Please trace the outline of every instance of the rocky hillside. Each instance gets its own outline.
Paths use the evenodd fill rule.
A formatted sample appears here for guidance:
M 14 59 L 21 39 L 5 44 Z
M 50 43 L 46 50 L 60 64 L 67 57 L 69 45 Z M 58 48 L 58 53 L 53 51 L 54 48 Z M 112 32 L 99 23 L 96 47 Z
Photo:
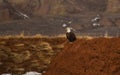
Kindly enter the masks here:
M 55 16 L 58 15 L 63 15 L 61 16 L 70 15 L 78 15 L 94 13 L 119 13 L 120 11 L 120 4 L 119 6 L 120 1 L 118 0 L 88 0 L 90 1 L 86 0 L 0 0 L 0 21 L 5 20 L 16 19 L 19 17 L 17 16 L 15 11 L 19 11 L 32 17 L 34 16 L 49 15 Z M 6 2 L 6 1 L 9 3 L 8 5 Z
M 108 1 L 106 0 L 96 0 L 98 1 L 94 0 L 88 0 L 90 1 L 84 0 L 31 0 L 33 1 L 29 0 L 9 0 L 9 1 L 12 5 L 17 7 L 18 8 L 20 7 L 22 9 L 26 12 L 32 13 L 43 14 L 54 14 L 52 15 L 58 14 L 56 15 L 61 14 L 59 15 L 68 14 L 76 14 L 86 11 L 105 11 L 107 4 Z M 1 3 L 4 3 L 2 0 L 1 1 Z M 34 13 L 33 11 L 34 9 Z M 26 9 L 27 8 L 29 9 Z

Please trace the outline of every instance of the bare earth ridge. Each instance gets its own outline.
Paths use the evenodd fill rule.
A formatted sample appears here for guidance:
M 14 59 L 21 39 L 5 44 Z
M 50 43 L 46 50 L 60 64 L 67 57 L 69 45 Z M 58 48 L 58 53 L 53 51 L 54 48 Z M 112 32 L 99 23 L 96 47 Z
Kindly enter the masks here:
M 54 58 L 49 66 L 49 67 L 47 71 L 44 75 L 119 75 L 120 73 L 120 46 L 119 41 L 120 43 L 120 38 L 97 38 L 89 40 L 87 39 L 79 39 L 76 41 L 72 43 L 67 42 L 65 45 L 64 49 Z

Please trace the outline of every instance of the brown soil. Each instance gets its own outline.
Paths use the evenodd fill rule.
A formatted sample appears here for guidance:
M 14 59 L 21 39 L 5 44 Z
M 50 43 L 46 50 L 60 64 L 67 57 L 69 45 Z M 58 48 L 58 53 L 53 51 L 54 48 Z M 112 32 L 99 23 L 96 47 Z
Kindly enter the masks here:
M 76 41 L 72 43 L 66 43 L 64 48 L 52 61 L 49 67 L 47 72 L 43 75 L 120 75 L 120 38 L 96 38 L 91 40 L 85 39 L 79 39 Z

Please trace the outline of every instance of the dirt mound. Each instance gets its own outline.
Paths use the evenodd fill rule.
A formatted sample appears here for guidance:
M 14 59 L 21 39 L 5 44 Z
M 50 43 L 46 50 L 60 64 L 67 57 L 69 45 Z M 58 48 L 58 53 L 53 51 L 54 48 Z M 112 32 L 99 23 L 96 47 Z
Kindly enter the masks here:
M 44 75 L 119 75 L 120 73 L 120 42 L 120 38 L 98 38 L 90 40 L 84 39 L 80 39 L 75 42 L 71 44 L 72 43 L 66 43 L 65 46 L 64 50 L 61 51 L 53 60 L 48 70 Z

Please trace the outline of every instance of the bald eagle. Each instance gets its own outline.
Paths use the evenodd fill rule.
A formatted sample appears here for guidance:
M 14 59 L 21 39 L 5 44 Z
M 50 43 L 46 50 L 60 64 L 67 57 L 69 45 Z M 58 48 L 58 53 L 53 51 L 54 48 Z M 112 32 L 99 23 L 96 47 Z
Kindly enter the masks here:
M 66 27 L 67 33 L 66 31 L 66 35 L 67 39 L 71 42 L 74 42 L 76 39 L 76 37 L 74 33 L 73 34 L 73 29 L 69 27 Z

